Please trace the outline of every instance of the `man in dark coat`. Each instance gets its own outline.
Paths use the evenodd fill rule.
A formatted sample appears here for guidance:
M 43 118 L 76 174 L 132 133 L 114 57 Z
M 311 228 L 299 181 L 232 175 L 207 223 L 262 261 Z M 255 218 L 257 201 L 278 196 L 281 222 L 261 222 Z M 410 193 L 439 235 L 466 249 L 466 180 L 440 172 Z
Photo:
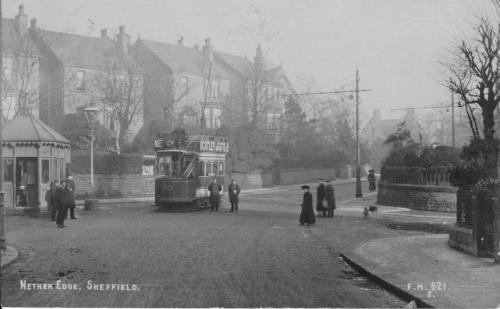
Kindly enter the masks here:
M 304 189 L 303 200 L 301 207 L 302 207 L 301 214 L 300 213 L 299 223 L 302 225 L 306 224 L 307 225 L 314 224 L 315 222 L 315 216 L 313 206 L 313 199 L 311 194 L 309 191 L 309 186 L 305 185 L 301 187 Z
M 66 193 L 66 198 L 67 208 L 69 208 L 70 212 L 70 218 L 73 219 L 77 219 L 75 216 L 75 205 L 76 207 L 75 198 L 75 194 L 74 194 L 76 186 L 74 180 L 73 182 L 72 176 L 68 176 L 65 187 Z M 67 213 L 66 211 L 65 219 L 67 219 Z
M 322 179 L 318 179 L 318 182 L 319 184 L 317 188 L 317 202 L 316 209 L 318 213 L 318 217 L 320 214 L 320 212 L 323 212 L 323 217 L 326 217 L 326 209 L 323 205 L 323 201 L 325 197 L 325 186 Z
M 212 181 L 209 185 L 208 187 L 208 191 L 210 192 L 209 200 L 211 205 L 211 211 L 218 211 L 220 199 L 220 193 L 222 190 L 222 188 L 220 184 L 218 184 L 216 178 L 214 177 Z
M 335 196 L 335 192 L 330 180 L 328 180 L 327 183 L 325 194 L 325 199 L 327 204 L 328 216 L 329 217 L 334 217 L 334 210 L 336 207 Z
M 45 200 L 47 203 L 47 207 L 48 213 L 51 219 L 51 221 L 55 221 L 56 217 L 57 209 L 54 204 L 54 199 L 55 191 L 57 186 L 58 180 L 55 180 L 50 183 L 50 189 L 46 191 L 45 196 Z
M 240 187 L 236 182 L 234 178 L 228 188 L 229 199 L 231 204 L 231 212 L 235 211 L 238 212 L 238 205 L 239 201 Z
M 56 223 L 58 228 L 64 228 L 64 220 L 66 211 L 66 207 L 65 202 L 66 194 L 65 190 L 63 186 L 64 185 L 64 181 L 61 182 L 56 184 L 56 189 L 54 195 L 53 201 L 57 211 L 56 219 Z

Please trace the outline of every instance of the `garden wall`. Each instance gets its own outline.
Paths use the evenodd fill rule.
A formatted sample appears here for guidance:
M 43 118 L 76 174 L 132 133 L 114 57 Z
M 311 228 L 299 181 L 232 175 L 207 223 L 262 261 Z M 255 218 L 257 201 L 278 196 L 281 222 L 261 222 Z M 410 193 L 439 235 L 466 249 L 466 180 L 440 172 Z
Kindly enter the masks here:
M 286 169 L 270 171 L 264 171 L 258 170 L 245 173 L 237 173 L 227 174 L 227 184 L 230 178 L 234 178 L 240 185 L 242 189 L 251 189 L 281 185 L 297 184 L 315 182 L 318 178 L 331 179 L 335 178 L 335 168 L 298 168 L 296 169 Z M 140 174 L 94 174 L 94 183 L 97 198 L 141 197 L 150 196 L 154 196 L 154 176 L 144 176 Z M 77 186 L 76 190 L 78 199 L 86 198 L 87 192 L 90 192 L 90 175 L 73 173 L 73 177 Z
M 403 184 L 397 184 L 380 181 L 378 185 L 377 203 L 381 205 L 403 207 L 417 210 L 447 212 L 456 212 L 456 196 L 457 188 L 449 186 L 423 185 Z

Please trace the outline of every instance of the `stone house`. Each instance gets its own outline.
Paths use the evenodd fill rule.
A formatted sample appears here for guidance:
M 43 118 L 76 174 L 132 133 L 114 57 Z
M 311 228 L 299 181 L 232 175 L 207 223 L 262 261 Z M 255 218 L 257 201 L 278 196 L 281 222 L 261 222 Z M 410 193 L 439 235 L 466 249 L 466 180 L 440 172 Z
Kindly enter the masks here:
M 370 150 L 370 165 L 379 171 L 381 165 L 381 161 L 388 155 L 391 149 L 392 145 L 384 145 L 383 143 L 390 134 L 396 132 L 397 128 L 400 123 L 405 122 L 407 129 L 411 132 L 411 136 L 414 141 L 418 143 L 424 143 L 424 138 L 423 129 L 417 117 L 414 109 L 408 108 L 403 118 L 391 119 L 382 119 L 380 109 L 375 109 L 372 116 L 360 132 L 360 140 Z
M 203 106 L 205 105 L 204 111 L 205 127 L 208 131 L 217 129 L 221 126 L 223 118 L 223 104 L 229 93 L 234 74 L 214 60 L 214 52 L 209 38 L 201 50 L 196 47 L 183 46 L 181 41 L 178 45 L 146 40 L 141 38 L 133 45 L 133 52 L 134 58 L 145 71 L 144 90 L 144 116 L 147 122 L 158 120 L 166 124 L 166 129 L 171 130 L 178 126 L 184 127 L 189 134 L 199 131 Z
M 118 87 L 122 93 L 129 87 L 134 89 L 135 96 L 130 105 L 134 107 L 132 118 L 125 140 L 130 141 L 143 125 L 143 72 L 128 54 L 129 42 L 129 35 L 125 33 L 125 26 L 120 26 L 119 31 L 114 39 L 108 37 L 106 29 L 101 30 L 101 37 L 94 37 L 44 30 L 37 27 L 35 18 L 31 22 L 30 33 L 42 54 L 40 61 L 40 119 L 56 129 L 60 129 L 62 119 L 65 115 L 78 113 L 93 102 L 98 108 L 97 121 L 104 127 L 114 132 L 119 131 L 120 119 L 117 110 L 121 101 L 111 101 L 117 100 Z
M 38 117 L 39 111 L 39 64 L 40 52 L 29 36 L 27 22 L 27 16 L 24 11 L 24 6 L 20 4 L 18 14 L 14 19 L 6 18 L 2 18 L 2 39 L 1 43 L 2 49 L 2 90 L 1 97 L 3 118 L 7 120 L 12 119 L 17 112 L 24 106 L 36 117 Z

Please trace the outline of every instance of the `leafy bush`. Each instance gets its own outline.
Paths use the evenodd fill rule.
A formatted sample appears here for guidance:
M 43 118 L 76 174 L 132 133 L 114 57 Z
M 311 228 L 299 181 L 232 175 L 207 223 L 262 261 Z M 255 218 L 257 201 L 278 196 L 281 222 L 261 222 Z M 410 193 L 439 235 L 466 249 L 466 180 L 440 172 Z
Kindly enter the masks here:
M 482 139 L 472 139 L 470 143 L 462 148 L 462 152 L 460 154 L 460 161 L 454 165 L 450 175 L 450 181 L 453 186 L 471 188 L 475 186 L 477 190 L 483 188 L 489 190 L 491 186 L 489 178 L 489 174 L 485 165 L 485 157 L 491 154 L 492 151 L 490 146 Z M 495 145 L 498 149 L 498 140 Z
M 382 163 L 383 166 L 396 167 L 421 167 L 426 168 L 448 166 L 456 165 L 459 161 L 459 150 L 454 148 L 445 146 L 431 147 L 421 147 L 417 144 L 412 143 L 405 146 L 394 148 L 384 160 Z

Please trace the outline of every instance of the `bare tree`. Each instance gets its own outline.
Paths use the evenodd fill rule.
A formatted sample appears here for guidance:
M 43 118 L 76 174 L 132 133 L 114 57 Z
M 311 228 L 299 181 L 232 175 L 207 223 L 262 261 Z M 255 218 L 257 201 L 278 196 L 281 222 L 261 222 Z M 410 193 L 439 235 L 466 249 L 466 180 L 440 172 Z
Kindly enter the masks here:
M 453 53 L 453 58 L 451 62 L 445 64 L 450 77 L 448 86 L 459 98 L 466 110 L 475 139 L 479 140 L 479 130 L 475 118 L 473 106 L 480 106 L 483 125 L 483 133 L 485 142 L 488 148 L 485 154 L 485 167 L 489 175 L 493 177 L 497 177 L 497 163 L 498 151 L 495 139 L 495 132 L 494 111 L 500 100 L 498 85 L 500 80 L 500 25 L 494 24 L 486 17 L 480 17 L 475 28 L 475 36 L 470 40 L 462 40 Z
M 197 84 L 188 79 L 184 72 L 174 72 L 171 77 L 169 81 L 170 85 L 169 84 L 170 94 L 169 101 L 165 103 L 163 108 L 165 113 L 165 123 L 168 130 L 171 131 L 175 128 L 175 113 L 176 109 L 181 101 L 190 94 Z
M 8 102 L 3 106 L 8 110 L 4 111 L 8 115 L 13 111 L 25 108 L 30 111 L 38 106 L 39 102 L 39 85 L 38 81 L 39 69 L 39 60 L 40 54 L 38 50 L 27 35 L 22 35 L 10 46 L 3 64 L 3 72 L 1 81 L 2 85 L 2 91 L 1 96 L 2 102 Z M 16 97 L 14 102 L 8 101 L 7 97 Z
M 103 109 L 109 111 L 116 121 L 116 125 L 114 129 L 116 134 L 115 145 L 117 153 L 121 153 L 121 149 L 125 142 L 125 138 L 136 115 L 141 112 L 143 104 L 143 72 L 137 63 L 128 55 L 112 50 L 107 58 L 104 68 L 95 73 L 93 81 L 96 95 L 101 99 Z

